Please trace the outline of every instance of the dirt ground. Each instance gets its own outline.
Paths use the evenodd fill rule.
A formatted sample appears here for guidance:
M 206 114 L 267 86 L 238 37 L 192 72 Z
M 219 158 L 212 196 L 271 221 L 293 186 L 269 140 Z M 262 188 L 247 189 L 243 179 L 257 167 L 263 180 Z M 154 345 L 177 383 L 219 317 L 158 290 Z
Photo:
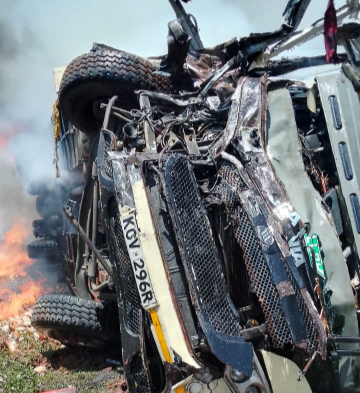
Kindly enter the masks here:
M 66 348 L 56 341 L 48 338 L 37 332 L 31 325 L 31 308 L 27 308 L 21 316 L 0 321 L 0 393 L 33 393 L 66 388 L 71 386 L 76 388 L 76 393 L 86 392 L 91 393 L 123 393 L 127 391 L 127 386 L 123 376 L 123 371 L 119 363 L 119 356 L 110 352 L 99 353 L 86 348 Z

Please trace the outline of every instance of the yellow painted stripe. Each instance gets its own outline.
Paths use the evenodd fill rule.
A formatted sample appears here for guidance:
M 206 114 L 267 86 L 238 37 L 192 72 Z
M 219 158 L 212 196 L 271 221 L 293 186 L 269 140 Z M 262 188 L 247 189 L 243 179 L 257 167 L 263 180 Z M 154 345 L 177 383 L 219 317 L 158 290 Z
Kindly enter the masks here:
M 152 309 L 150 312 L 151 317 L 157 336 L 163 355 L 165 359 L 168 363 L 172 363 L 172 359 L 171 359 L 169 350 L 167 346 L 160 322 L 158 316 L 158 315 L 155 309 Z
M 165 339 L 160 322 L 158 316 L 156 309 L 152 309 L 151 311 L 150 309 L 150 314 L 153 324 L 163 355 L 165 359 L 168 363 L 172 363 L 172 359 L 171 359 L 169 350 L 166 343 Z M 185 393 L 185 388 L 184 386 L 180 386 L 175 389 L 176 393 Z

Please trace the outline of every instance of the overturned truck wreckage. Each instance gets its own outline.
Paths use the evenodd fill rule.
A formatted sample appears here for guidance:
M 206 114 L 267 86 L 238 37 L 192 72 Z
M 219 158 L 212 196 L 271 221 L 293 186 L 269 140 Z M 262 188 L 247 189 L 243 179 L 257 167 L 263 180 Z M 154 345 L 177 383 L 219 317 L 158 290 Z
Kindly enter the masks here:
M 96 347 L 111 342 L 119 347 L 130 392 L 329 392 L 356 391 L 359 386 L 359 251 L 360 232 L 359 173 L 359 92 L 360 25 L 353 23 L 337 27 L 336 21 L 358 13 L 359 3 L 352 1 L 335 13 L 331 0 L 324 18 L 302 32 L 295 32 L 311 0 L 290 0 L 284 12 L 285 21 L 279 30 L 232 40 L 213 48 L 203 48 L 194 18 L 187 14 L 179 0 L 170 0 L 179 18 L 169 23 L 168 56 L 145 59 L 96 43 L 91 52 L 74 59 L 65 70 L 60 84 L 58 109 L 61 117 L 80 133 L 88 149 L 84 166 L 84 184 L 81 199 L 69 198 L 63 209 L 69 223 L 61 227 L 64 262 L 70 286 L 75 296 L 43 296 L 36 303 L 33 318 L 34 326 L 69 345 L 79 343 Z M 324 28 L 327 57 L 272 60 L 273 54 L 320 34 Z M 334 72 L 317 76 L 315 69 L 311 82 L 295 80 L 285 74 L 296 69 L 322 64 L 327 61 L 340 63 Z M 336 37 L 347 53 L 336 55 Z

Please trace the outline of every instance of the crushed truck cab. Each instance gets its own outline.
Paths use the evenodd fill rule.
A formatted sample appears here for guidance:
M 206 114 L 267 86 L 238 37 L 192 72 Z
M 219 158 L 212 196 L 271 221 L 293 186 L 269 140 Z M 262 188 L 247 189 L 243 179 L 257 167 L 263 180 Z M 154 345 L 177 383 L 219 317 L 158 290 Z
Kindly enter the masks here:
M 186 13 L 180 0 L 170 0 L 178 19 L 169 23 L 168 55 L 146 59 L 96 42 L 91 51 L 74 59 L 65 69 L 55 69 L 60 131 L 58 140 L 60 179 L 82 175 L 82 181 L 61 183 L 74 186 L 62 195 L 63 219 L 57 231 L 68 282 L 73 295 L 66 298 L 42 296 L 34 307 L 33 326 L 68 345 L 118 348 L 130 392 L 246 393 L 295 392 L 356 392 L 360 385 L 359 276 L 360 205 L 359 200 L 359 91 L 360 25 L 354 23 L 337 26 L 346 16 L 356 16 L 360 5 L 353 1 L 336 11 L 330 1 L 324 18 L 303 31 L 296 31 L 311 0 L 289 1 L 284 13 L 284 24 L 273 33 L 259 33 L 206 48 L 199 37 L 196 20 Z M 275 55 L 325 31 L 326 56 L 274 59 Z M 338 54 L 330 30 L 334 28 L 345 53 Z M 325 74 L 317 67 L 332 61 L 339 65 Z M 288 73 L 296 69 L 312 75 L 305 80 Z M 76 324 L 75 309 L 87 316 L 81 325 Z M 47 318 L 55 313 L 59 318 Z

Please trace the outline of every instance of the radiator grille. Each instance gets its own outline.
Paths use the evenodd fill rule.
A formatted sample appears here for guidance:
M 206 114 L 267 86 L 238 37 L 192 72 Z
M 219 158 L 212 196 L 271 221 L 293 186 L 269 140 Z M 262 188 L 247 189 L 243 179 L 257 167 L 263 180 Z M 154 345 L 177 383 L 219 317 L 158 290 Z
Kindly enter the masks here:
M 112 161 L 108 154 L 106 150 L 105 149 L 104 156 L 104 170 L 106 174 L 109 178 L 113 179 L 113 170 Z M 108 148 L 108 143 L 106 143 L 106 147 Z
M 149 382 L 147 372 L 144 366 L 143 367 L 143 362 L 141 356 L 139 355 L 135 355 L 131 361 L 130 368 L 130 373 L 135 383 L 137 393 L 148 393 L 149 391 Z
M 121 275 L 121 279 L 124 291 L 123 295 L 129 328 L 134 334 L 139 335 L 140 331 L 141 303 L 137 289 L 133 271 L 131 265 L 130 258 L 129 258 L 125 241 L 119 217 L 117 216 L 116 218 L 112 218 L 111 223 L 116 245 L 116 252 L 122 273 Z
M 167 167 L 167 180 L 172 198 L 175 214 L 182 237 L 182 241 L 186 257 L 187 270 L 192 274 L 199 298 L 199 305 L 203 310 L 213 329 L 218 333 L 237 337 L 241 336 L 241 329 L 236 312 L 227 294 L 220 263 L 214 243 L 205 209 L 202 204 L 194 176 L 185 158 L 169 159 Z
M 234 226 L 234 234 L 243 252 L 244 261 L 251 281 L 263 310 L 271 338 L 274 346 L 280 348 L 292 343 L 290 331 L 282 310 L 278 293 L 272 281 L 269 269 L 262 253 L 262 250 L 252 224 L 247 214 L 241 205 L 238 193 L 243 191 L 247 188 L 243 182 L 235 166 L 229 163 L 224 163 L 219 170 L 220 181 L 214 190 L 224 202 L 230 213 L 230 216 Z
M 256 236 L 251 223 L 245 211 L 239 206 L 234 212 L 234 219 L 236 216 L 237 225 L 235 228 L 235 236 L 243 250 L 245 263 L 252 283 L 263 310 L 267 324 L 269 333 L 275 347 L 282 347 L 287 344 L 291 344 L 292 340 L 289 328 L 280 305 L 280 300 L 276 288 L 273 283 L 266 262 L 264 258 Z

